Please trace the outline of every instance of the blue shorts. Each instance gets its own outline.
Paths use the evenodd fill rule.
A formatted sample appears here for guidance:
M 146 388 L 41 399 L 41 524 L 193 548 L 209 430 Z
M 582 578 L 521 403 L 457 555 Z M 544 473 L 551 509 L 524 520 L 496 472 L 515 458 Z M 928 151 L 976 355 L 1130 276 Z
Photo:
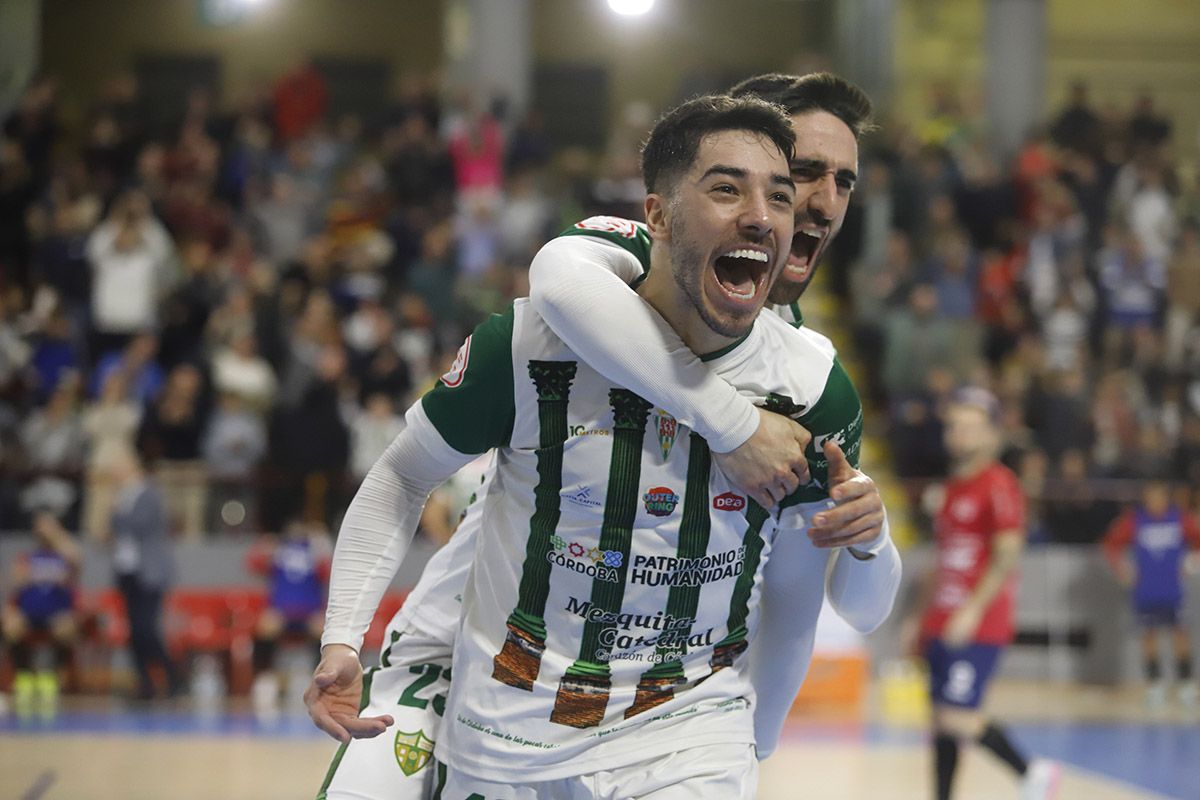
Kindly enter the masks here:
M 1002 647 L 998 645 L 974 643 L 961 648 L 951 649 L 936 639 L 927 643 L 924 654 L 929 666 L 930 680 L 930 695 L 934 703 L 973 709 L 978 708 L 988 684 L 994 672 Z
M 1142 627 L 1174 627 L 1179 624 L 1180 604 L 1174 603 L 1149 604 L 1136 604 L 1135 611 L 1138 622 Z

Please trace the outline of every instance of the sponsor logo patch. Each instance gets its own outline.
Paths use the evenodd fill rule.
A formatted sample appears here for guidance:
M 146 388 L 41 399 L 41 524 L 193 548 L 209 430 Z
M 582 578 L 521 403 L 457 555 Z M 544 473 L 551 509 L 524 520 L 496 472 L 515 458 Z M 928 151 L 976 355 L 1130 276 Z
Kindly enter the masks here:
M 725 492 L 713 498 L 712 505 L 714 510 L 723 511 L 739 512 L 745 509 L 746 505 L 745 498 L 732 492 Z
M 644 496 L 644 504 L 647 512 L 652 515 L 662 517 L 668 516 L 675 510 L 680 498 L 673 490 L 667 487 L 655 487 L 648 490 Z
M 584 486 L 564 497 L 567 501 L 580 506 L 594 508 L 598 508 L 602 506 L 602 502 L 592 497 L 592 487 Z

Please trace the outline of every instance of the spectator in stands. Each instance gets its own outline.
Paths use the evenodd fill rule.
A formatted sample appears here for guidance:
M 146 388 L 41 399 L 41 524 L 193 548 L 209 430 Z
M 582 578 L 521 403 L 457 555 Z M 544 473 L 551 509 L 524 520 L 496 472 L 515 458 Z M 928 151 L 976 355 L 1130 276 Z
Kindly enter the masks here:
M 1088 84 L 1083 80 L 1077 79 L 1072 82 L 1067 104 L 1051 124 L 1051 134 L 1056 144 L 1064 148 L 1098 157 L 1101 151 L 1100 142 L 1098 138 L 1100 131 L 1100 118 L 1090 106 L 1088 94 Z
M 3 640 L 15 671 L 13 686 L 15 708 L 19 716 L 29 716 L 35 709 L 45 717 L 56 714 L 61 674 L 69 667 L 79 630 L 75 591 L 82 558 L 79 547 L 54 513 L 43 509 L 33 514 L 34 547 L 14 560 L 11 578 L 11 600 L 3 605 L 2 624 Z M 50 667 L 35 670 L 34 649 L 38 635 L 47 636 L 53 652 Z
M 269 261 L 277 265 L 282 265 L 298 257 L 303 244 L 312 232 L 314 198 L 308 196 L 288 173 L 278 171 L 269 177 L 266 197 L 251 200 L 249 204 L 249 218 L 262 245 L 262 251 Z
M 212 373 L 213 387 L 216 392 L 235 395 L 241 398 L 247 408 L 263 415 L 268 410 L 275 397 L 277 390 L 276 376 L 269 363 L 258 354 L 256 338 L 252 328 L 230 332 L 228 345 L 218 348 L 212 357 Z
M 1091 544 L 1097 542 L 1116 513 L 1112 505 L 1103 494 L 1104 490 L 1096 482 L 1097 475 L 1090 471 L 1086 450 L 1069 449 L 1062 452 L 1050 474 L 1055 477 L 1048 478 L 1043 485 L 1042 518 L 1051 540 L 1062 544 Z
M 17 286 L 28 288 L 28 268 L 31 246 L 28 228 L 25 223 L 26 214 L 35 202 L 39 186 L 34 173 L 19 143 L 11 138 L 0 138 L 0 274 Z
M 396 413 L 393 401 L 389 395 L 381 392 L 374 392 L 367 396 L 364 406 L 357 414 L 351 424 L 351 444 L 350 467 L 351 473 L 356 482 L 361 482 L 371 467 L 388 446 L 403 429 L 405 424 L 404 417 Z
M 21 426 L 20 435 L 29 474 L 27 482 L 22 492 L 22 502 L 26 509 L 47 508 L 64 517 L 74 509 L 78 500 L 86 440 L 79 408 L 80 380 L 75 374 L 61 380 L 45 407 L 34 411 Z
M 208 487 L 208 508 L 206 530 L 212 532 L 227 530 L 248 530 L 257 523 L 256 482 L 259 466 L 267 452 L 267 430 L 261 414 L 249 407 L 242 395 L 230 392 L 220 392 L 216 407 L 209 420 L 202 444 Z
M 202 374 L 195 365 L 184 363 L 172 369 L 162 392 L 143 417 L 138 434 L 138 449 L 154 467 L 155 476 L 163 492 L 172 526 L 178 523 L 178 530 L 185 536 L 193 538 L 203 534 L 207 478 L 200 445 L 206 422 L 207 411 L 202 394 L 204 387 Z
M 85 504 L 83 514 L 83 529 L 94 537 L 103 537 L 108 527 L 115 490 L 110 470 L 115 459 L 123 452 L 134 448 L 142 413 L 141 406 L 126 395 L 126 375 L 120 371 L 113 371 L 107 376 L 99 398 L 88 405 L 83 414 L 82 423 L 88 442 L 87 450 Z
M 118 372 L 122 378 L 122 387 L 130 399 L 142 407 L 146 406 L 158 396 L 164 380 L 164 373 L 155 358 L 158 347 L 158 339 L 153 333 L 138 333 L 123 348 L 105 354 L 94 368 L 91 388 L 93 396 L 99 396 L 110 375 Z
M 255 677 L 251 695 L 256 712 L 270 716 L 278 711 L 280 682 L 275 670 L 278 645 L 286 637 L 297 637 L 314 652 L 313 664 L 319 659 L 320 639 L 323 628 L 325 597 L 331 565 L 332 541 L 324 527 L 295 521 L 286 526 L 283 537 L 263 537 L 247 554 L 247 565 L 250 571 L 267 578 L 267 605 L 255 624 L 253 662 Z
M 161 627 L 161 613 L 165 593 L 174 580 L 175 566 L 166 507 L 161 491 L 147 476 L 135 452 L 128 450 L 113 457 L 110 467 L 117 489 L 108 536 L 117 586 L 125 601 L 130 633 L 130 643 L 138 680 L 135 698 L 148 701 L 164 693 L 174 695 L 182 689 L 177 673 L 164 644 Z M 156 686 L 154 676 L 156 668 L 164 673 L 165 685 Z
M 71 321 L 56 301 L 55 306 L 31 338 L 34 342 L 31 360 L 34 401 L 39 404 L 45 403 L 62 380 L 69 378 L 80 384 L 82 380 L 83 363 L 75 343 Z
M 969 342 L 965 342 L 966 327 L 938 316 L 938 290 L 930 283 L 924 282 L 913 285 L 909 293 L 907 306 L 893 311 L 888 317 L 885 332 L 886 341 L 883 363 L 883 381 L 889 397 L 895 399 L 926 390 L 929 373 L 935 366 L 951 369 L 959 379 L 966 376 L 966 365 L 964 360 L 970 353 Z
M 151 212 L 148 199 L 144 193 L 134 190 L 123 194 L 114 201 L 110 214 L 93 232 L 87 241 L 86 252 L 93 274 L 91 311 L 93 330 L 91 353 L 93 359 L 122 346 L 137 333 L 157 329 L 159 297 L 168 285 L 173 269 L 173 247 L 169 234 Z
M 1200 352 L 1196 339 L 1200 329 L 1200 218 L 1186 220 L 1182 225 L 1179 240 L 1169 266 L 1167 291 L 1168 307 L 1166 319 L 1166 365 L 1173 370 L 1180 371 L 1189 360 L 1189 354 L 1193 360 Z
M 320 522 L 328 527 L 343 505 L 344 479 L 349 453 L 349 435 L 340 410 L 339 386 L 346 373 L 346 356 L 339 345 L 327 345 L 317 352 L 311 379 L 303 385 L 303 392 L 293 403 L 279 407 L 274 423 L 271 448 L 274 462 L 284 473 L 287 493 L 292 499 L 289 505 L 290 516 L 299 516 L 307 522 Z
M 1147 704 L 1156 711 L 1166 707 L 1167 683 L 1158 652 L 1158 633 L 1165 630 L 1170 632 L 1176 664 L 1179 701 L 1187 708 L 1195 709 L 1200 701 L 1200 691 L 1193 679 L 1189 635 L 1180 618 L 1183 600 L 1182 574 L 1187 566 L 1188 550 L 1192 559 L 1200 557 L 1200 529 L 1189 513 L 1172 502 L 1172 484 L 1160 477 L 1145 482 L 1139 505 L 1123 513 L 1110 527 L 1103 541 L 1104 553 L 1122 586 L 1129 589 L 1141 632 L 1141 649 L 1147 686 Z
M 1125 361 L 1129 359 L 1134 329 L 1155 327 L 1166 286 L 1166 264 L 1148 255 L 1139 238 L 1126 229 L 1115 228 L 1111 245 L 1103 250 L 1099 256 L 1099 269 L 1109 332 L 1106 344 L 1106 357 L 1112 361 Z

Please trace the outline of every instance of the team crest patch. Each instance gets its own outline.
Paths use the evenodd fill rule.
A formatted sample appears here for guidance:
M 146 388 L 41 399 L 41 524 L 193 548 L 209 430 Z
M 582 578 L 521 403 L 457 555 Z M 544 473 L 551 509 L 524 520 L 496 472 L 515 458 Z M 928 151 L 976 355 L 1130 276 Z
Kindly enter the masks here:
M 472 336 L 468 336 L 458 351 L 455 359 L 447 372 L 441 376 L 440 381 L 449 388 L 456 388 L 462 383 L 468 365 Z
M 678 429 L 678 424 L 676 419 L 664 410 L 656 410 L 658 438 L 664 464 L 668 459 L 676 438 Z
M 680 498 L 674 491 L 666 487 L 653 487 L 643 497 L 646 510 L 651 515 L 663 517 L 670 515 L 675 510 Z
M 400 769 L 406 776 L 410 777 L 421 770 L 429 761 L 433 754 L 435 742 L 424 735 L 423 730 L 419 730 L 414 733 L 399 731 L 396 736 L 394 747 L 395 755 Z

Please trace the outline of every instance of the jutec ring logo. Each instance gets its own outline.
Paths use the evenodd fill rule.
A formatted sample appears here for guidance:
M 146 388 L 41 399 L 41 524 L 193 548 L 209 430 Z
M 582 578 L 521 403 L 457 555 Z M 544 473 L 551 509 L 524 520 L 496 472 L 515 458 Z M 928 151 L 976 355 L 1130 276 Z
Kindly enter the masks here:
M 662 517 L 668 516 L 675 510 L 680 498 L 673 490 L 667 487 L 655 487 L 648 490 L 643 497 L 646 510 L 651 515 Z

